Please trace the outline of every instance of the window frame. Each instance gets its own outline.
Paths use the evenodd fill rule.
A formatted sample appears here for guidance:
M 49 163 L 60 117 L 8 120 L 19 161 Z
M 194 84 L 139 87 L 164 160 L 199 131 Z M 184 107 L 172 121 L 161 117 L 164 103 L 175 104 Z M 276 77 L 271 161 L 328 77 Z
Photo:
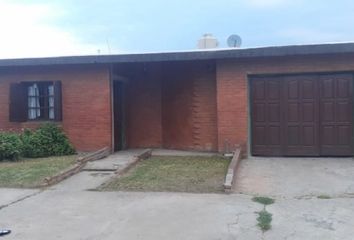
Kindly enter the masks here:
M 35 80 L 27 81 L 25 80 L 20 82 L 13 82 L 9 84 L 9 122 L 62 122 L 62 85 L 61 81 L 53 80 Z M 28 88 L 34 84 L 44 85 L 48 86 L 53 85 L 53 95 L 49 95 L 49 91 L 43 96 L 39 95 L 46 98 L 44 108 L 48 108 L 45 113 L 42 112 L 41 117 L 44 113 L 46 118 L 42 117 L 33 119 L 30 119 L 29 114 L 29 92 Z M 54 114 L 54 118 L 51 119 L 49 116 L 49 104 L 50 106 L 49 100 L 53 102 L 52 114 Z M 50 100 L 50 96 L 53 96 L 52 100 Z M 39 109 L 36 106 L 35 109 Z
M 55 81 L 25 81 L 27 82 L 23 82 L 27 95 L 26 97 L 27 101 L 27 110 L 26 114 L 27 118 L 27 121 L 34 122 L 32 121 L 39 122 L 41 121 L 46 122 L 51 121 L 55 121 L 55 101 L 53 107 L 49 106 L 50 97 L 53 97 L 53 101 L 54 101 L 55 95 L 54 87 Z M 36 96 L 29 96 L 28 89 L 31 86 L 35 84 L 37 84 L 39 89 L 39 93 L 38 97 Z M 40 107 L 30 107 L 28 106 L 28 102 L 30 98 L 38 98 L 40 103 Z M 31 109 L 40 110 L 40 115 L 42 115 L 38 118 L 34 118 L 34 119 L 29 118 L 29 110 Z M 53 87 L 53 95 L 49 95 L 48 90 L 47 93 L 43 95 L 43 89 L 48 89 L 49 85 Z M 52 120 L 49 115 L 50 109 L 51 108 L 52 108 L 54 113 L 54 117 Z M 41 105 L 42 102 L 44 106 Z

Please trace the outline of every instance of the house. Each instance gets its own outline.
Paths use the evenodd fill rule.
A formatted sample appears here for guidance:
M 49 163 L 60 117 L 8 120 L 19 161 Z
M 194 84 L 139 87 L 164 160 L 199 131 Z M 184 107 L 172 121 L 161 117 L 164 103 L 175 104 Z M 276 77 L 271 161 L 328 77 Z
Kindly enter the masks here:
M 240 144 L 246 154 L 268 156 L 353 156 L 353 95 L 354 43 L 336 43 L 331 44 L 305 45 L 234 49 L 199 50 L 182 52 L 85 56 L 0 60 L 0 129 L 5 130 L 17 130 L 37 127 L 41 122 L 52 121 L 61 125 L 76 148 L 81 151 L 90 151 L 109 146 L 115 151 L 127 148 L 141 148 L 145 147 L 226 152 L 231 151 Z

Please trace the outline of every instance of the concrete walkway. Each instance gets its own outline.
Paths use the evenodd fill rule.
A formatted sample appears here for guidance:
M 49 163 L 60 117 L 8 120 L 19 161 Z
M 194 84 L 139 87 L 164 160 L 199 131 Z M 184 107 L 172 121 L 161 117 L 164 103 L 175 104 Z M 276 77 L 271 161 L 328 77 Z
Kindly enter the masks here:
M 126 168 L 133 162 L 135 157 L 140 154 L 145 150 L 143 149 L 134 149 L 132 150 L 120 151 L 113 154 L 103 159 L 87 163 L 83 170 L 77 174 L 50 188 L 51 190 L 66 191 L 77 191 L 92 190 L 97 188 L 102 184 L 106 182 L 111 178 L 115 176 L 115 171 L 121 170 Z
M 96 161 L 90 162 L 88 162 L 84 168 L 84 170 L 97 171 L 115 171 L 124 168 L 132 161 L 134 157 L 142 153 L 145 149 L 129 149 L 131 150 L 126 150 L 117 152 L 111 155 L 106 158 Z
M 49 188 L 52 190 L 71 192 L 74 191 L 83 191 L 96 189 L 98 187 L 102 184 L 108 181 L 113 177 L 115 176 L 114 172 L 104 171 L 83 171 L 63 181 L 58 184 L 51 187 Z

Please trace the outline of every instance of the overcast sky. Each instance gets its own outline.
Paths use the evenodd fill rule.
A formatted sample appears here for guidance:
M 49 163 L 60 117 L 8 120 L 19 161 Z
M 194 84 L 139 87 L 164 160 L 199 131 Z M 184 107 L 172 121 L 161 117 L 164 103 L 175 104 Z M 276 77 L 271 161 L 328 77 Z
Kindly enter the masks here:
M 108 54 L 142 52 L 154 52 L 195 49 L 197 41 L 204 33 L 212 33 L 219 40 L 221 47 L 226 47 L 226 39 L 231 34 L 239 34 L 243 40 L 243 47 L 333 42 L 343 42 L 354 41 L 354 0 L 348 0 L 199 0 L 181 0 L 177 1 L 159 0 L 54 0 L 0 0 L 0 58 L 56 56 L 69 55 Z

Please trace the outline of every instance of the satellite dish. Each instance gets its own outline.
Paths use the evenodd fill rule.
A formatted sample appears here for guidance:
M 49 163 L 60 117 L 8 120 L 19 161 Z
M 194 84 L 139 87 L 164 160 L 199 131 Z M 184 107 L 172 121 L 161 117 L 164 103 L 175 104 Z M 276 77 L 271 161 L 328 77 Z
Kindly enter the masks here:
M 235 48 L 239 48 L 241 46 L 242 42 L 242 41 L 241 37 L 235 34 L 234 35 L 230 35 L 227 40 L 227 43 L 229 47 Z

